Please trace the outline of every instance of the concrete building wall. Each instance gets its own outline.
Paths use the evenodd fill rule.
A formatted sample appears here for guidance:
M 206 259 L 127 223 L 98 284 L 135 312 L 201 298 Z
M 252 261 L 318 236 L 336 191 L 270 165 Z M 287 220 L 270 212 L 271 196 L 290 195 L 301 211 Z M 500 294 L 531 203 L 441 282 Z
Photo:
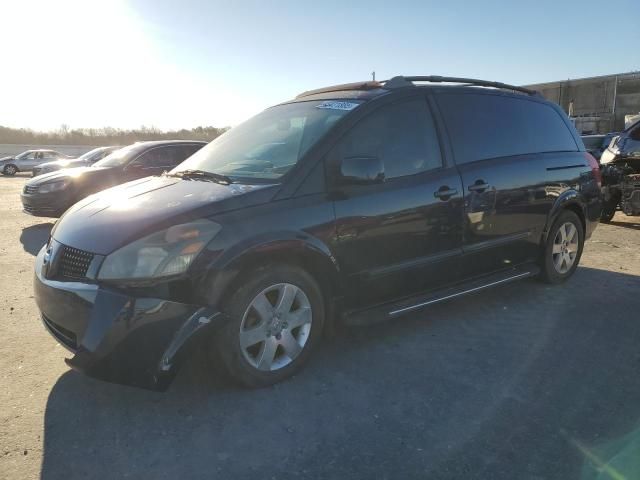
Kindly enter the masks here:
M 528 87 L 540 91 L 544 97 L 559 104 L 575 121 L 577 130 L 586 133 L 605 133 L 624 129 L 626 115 L 640 114 L 640 73 L 635 72 L 630 73 L 529 85 Z

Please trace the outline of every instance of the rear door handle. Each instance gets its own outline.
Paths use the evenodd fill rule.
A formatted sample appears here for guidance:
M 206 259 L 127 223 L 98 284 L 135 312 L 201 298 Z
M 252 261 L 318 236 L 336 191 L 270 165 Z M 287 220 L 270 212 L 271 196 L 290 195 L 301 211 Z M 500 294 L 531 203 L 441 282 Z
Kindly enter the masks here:
M 441 186 L 438 190 L 434 192 L 434 196 L 439 199 L 444 201 L 448 200 L 452 196 L 457 194 L 457 190 L 456 189 L 452 189 L 447 186 Z
M 476 182 L 468 187 L 468 190 L 472 192 L 477 192 L 481 193 L 482 192 L 490 187 L 491 186 L 482 180 L 477 180 Z

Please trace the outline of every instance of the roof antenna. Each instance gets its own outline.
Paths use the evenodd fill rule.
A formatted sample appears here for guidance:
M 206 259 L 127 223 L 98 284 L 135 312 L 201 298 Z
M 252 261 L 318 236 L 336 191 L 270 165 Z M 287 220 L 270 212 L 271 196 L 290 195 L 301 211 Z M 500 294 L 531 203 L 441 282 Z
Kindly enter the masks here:
M 372 71 L 371 76 L 372 74 L 372 80 L 373 82 L 377 81 L 375 79 L 375 71 L 376 70 Z

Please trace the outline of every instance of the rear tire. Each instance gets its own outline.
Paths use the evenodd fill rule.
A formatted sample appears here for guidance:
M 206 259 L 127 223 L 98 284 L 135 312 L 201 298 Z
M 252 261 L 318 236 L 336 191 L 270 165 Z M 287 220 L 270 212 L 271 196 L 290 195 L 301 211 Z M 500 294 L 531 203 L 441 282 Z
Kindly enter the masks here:
M 616 212 L 617 207 L 619 202 L 617 198 L 603 202 L 603 206 L 600 218 L 601 223 L 609 223 L 613 218 Z
M 543 252 L 540 279 L 551 284 L 560 284 L 572 276 L 578 266 L 584 246 L 584 227 L 578 216 L 570 210 L 564 210 L 554 222 L 549 232 Z
M 9 164 L 11 165 L 6 165 L 3 170 L 3 174 L 8 176 L 12 176 L 16 174 L 18 170 L 16 166 Z
M 325 319 L 324 299 L 317 283 L 307 272 L 295 266 L 281 265 L 272 265 L 258 269 L 245 276 L 240 287 L 233 292 L 224 309 L 228 321 L 216 334 L 211 346 L 213 357 L 221 359 L 226 371 L 233 380 L 244 386 L 253 388 L 269 386 L 294 375 L 306 362 L 321 337 Z

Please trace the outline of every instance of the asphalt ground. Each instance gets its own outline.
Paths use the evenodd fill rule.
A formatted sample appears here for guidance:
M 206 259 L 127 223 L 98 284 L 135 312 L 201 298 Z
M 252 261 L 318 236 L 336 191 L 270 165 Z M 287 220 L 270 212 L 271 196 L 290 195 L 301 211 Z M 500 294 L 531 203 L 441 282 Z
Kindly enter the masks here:
M 442 479 L 631 479 L 640 478 L 640 219 L 617 214 L 611 225 L 600 225 L 585 249 L 580 268 L 569 282 L 555 288 L 530 279 L 443 303 L 392 323 L 346 330 L 320 346 L 307 368 L 291 380 L 267 389 L 250 391 L 232 386 L 209 368 L 204 355 L 196 355 L 181 372 L 168 392 L 157 393 L 100 382 L 69 370 L 62 359 L 69 354 L 42 328 L 32 294 L 32 268 L 35 254 L 46 240 L 53 221 L 22 214 L 19 193 L 27 177 L 0 178 L 0 479 L 103 479 L 124 478 L 175 479 L 315 478 L 356 479 L 415 478 Z

